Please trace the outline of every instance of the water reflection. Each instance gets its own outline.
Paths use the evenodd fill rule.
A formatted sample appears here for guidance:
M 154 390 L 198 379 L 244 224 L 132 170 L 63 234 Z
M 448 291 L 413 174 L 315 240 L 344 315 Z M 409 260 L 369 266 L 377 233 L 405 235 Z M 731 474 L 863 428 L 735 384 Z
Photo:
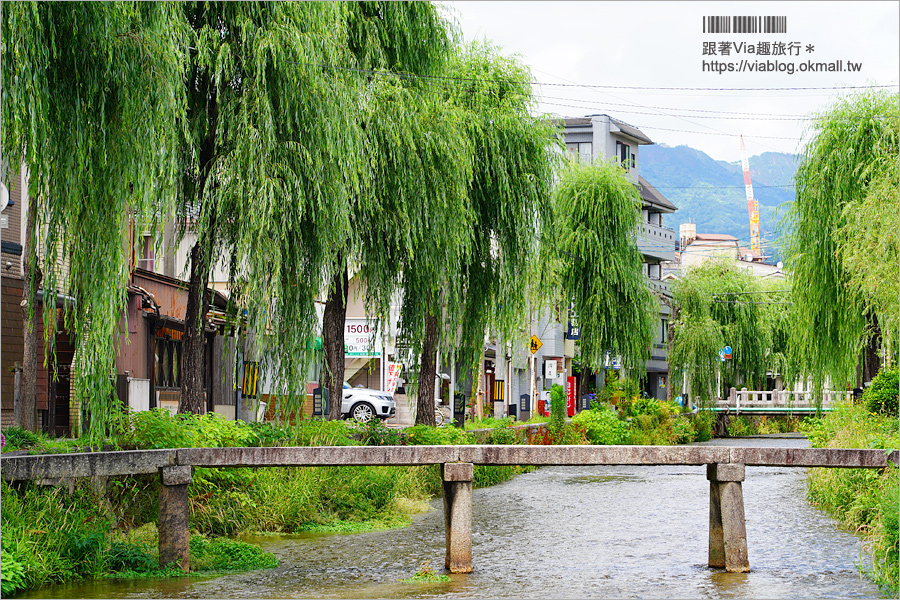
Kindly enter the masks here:
M 427 560 L 439 572 L 444 560 L 444 528 L 440 501 L 433 501 L 433 511 L 416 517 L 407 529 L 350 535 L 265 536 L 250 538 L 278 556 L 282 566 L 272 570 L 230 575 L 208 580 L 185 579 L 151 584 L 111 582 L 45 590 L 34 597 L 395 598 L 464 598 L 468 597 L 581 598 L 776 598 L 879 597 L 877 588 L 861 578 L 855 566 L 862 553 L 858 538 L 837 529 L 834 522 L 805 502 L 805 469 L 748 467 L 744 490 L 751 573 L 731 574 L 706 567 L 708 538 L 708 486 L 704 467 L 546 467 L 491 488 L 474 491 L 473 550 L 475 574 L 453 575 L 447 583 L 410 584 L 399 581 L 409 577 Z M 805 446 L 805 440 L 738 440 L 737 445 Z M 726 446 L 736 441 L 716 441 Z

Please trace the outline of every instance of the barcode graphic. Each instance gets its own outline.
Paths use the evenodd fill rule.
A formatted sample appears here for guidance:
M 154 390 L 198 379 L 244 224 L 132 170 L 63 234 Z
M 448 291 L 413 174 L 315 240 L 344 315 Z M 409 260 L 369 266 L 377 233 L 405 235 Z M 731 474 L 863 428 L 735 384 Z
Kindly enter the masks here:
M 703 16 L 703 33 L 786 33 L 786 16 Z

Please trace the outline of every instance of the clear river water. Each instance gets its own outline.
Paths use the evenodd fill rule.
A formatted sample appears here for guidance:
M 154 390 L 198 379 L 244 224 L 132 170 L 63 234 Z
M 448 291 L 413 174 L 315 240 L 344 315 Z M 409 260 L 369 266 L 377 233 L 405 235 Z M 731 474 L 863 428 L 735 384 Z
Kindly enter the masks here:
M 444 559 L 444 528 L 441 500 L 432 501 L 433 510 L 415 517 L 406 529 L 349 535 L 329 534 L 249 537 L 280 558 L 281 565 L 275 569 L 201 579 L 193 578 L 159 581 L 100 581 L 45 588 L 23 597 L 60 598 L 421 598 L 879 598 L 879 589 L 861 576 L 857 566 L 866 562 L 861 539 L 838 528 L 834 520 L 806 503 L 805 468 L 748 467 L 743 487 L 751 573 L 735 574 L 707 567 L 709 490 L 704 467 L 597 466 L 593 467 L 545 467 L 490 488 L 475 490 L 473 512 L 473 574 L 451 576 L 449 583 L 402 583 L 426 562 L 441 573 Z M 715 440 L 706 444 L 760 446 L 806 446 L 805 439 L 753 439 Z

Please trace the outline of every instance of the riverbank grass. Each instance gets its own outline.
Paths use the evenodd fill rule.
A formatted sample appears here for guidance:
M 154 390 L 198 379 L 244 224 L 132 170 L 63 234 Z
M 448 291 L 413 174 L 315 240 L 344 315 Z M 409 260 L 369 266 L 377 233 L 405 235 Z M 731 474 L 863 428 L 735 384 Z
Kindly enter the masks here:
M 898 497 L 900 493 L 897 467 L 891 466 L 882 470 L 866 469 L 810 469 L 808 477 L 808 494 L 810 502 L 826 511 L 848 529 L 864 536 L 872 559 L 866 574 L 886 593 L 896 598 L 898 591 Z M 896 416 L 869 412 L 864 404 L 842 404 L 822 419 L 806 419 L 805 426 L 810 447 L 833 448 L 883 448 L 887 450 L 898 448 L 898 422 Z

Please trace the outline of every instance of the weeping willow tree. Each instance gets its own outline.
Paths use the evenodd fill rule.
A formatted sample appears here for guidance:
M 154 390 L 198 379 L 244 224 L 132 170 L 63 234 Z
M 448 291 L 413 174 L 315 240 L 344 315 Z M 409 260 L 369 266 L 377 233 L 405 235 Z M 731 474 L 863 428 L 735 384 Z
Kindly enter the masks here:
M 296 410 L 298 396 L 304 392 L 305 368 L 313 358 L 313 339 L 318 328 L 314 301 L 337 262 L 350 228 L 349 205 L 359 186 L 360 137 L 356 115 L 359 85 L 353 74 L 333 68 L 347 63 L 347 5 L 328 3 L 189 3 L 180 5 L 192 36 L 187 56 L 186 109 L 187 131 L 181 151 L 180 219 L 191 226 L 197 237 L 190 253 L 190 279 L 183 345 L 180 412 L 203 412 L 203 350 L 209 292 L 206 286 L 215 258 L 229 255 L 230 307 L 246 309 L 249 323 L 259 331 L 261 368 L 274 374 L 274 394 Z
M 812 379 L 816 390 L 822 390 L 827 376 L 834 386 L 850 386 L 857 364 L 862 363 L 861 381 L 870 380 L 880 365 L 879 346 L 890 348 L 889 357 L 897 353 L 897 282 L 898 142 L 898 94 L 872 90 L 864 94 L 842 98 L 816 116 L 807 133 L 809 140 L 795 176 L 796 198 L 786 218 L 791 232 L 786 249 L 786 264 L 793 274 L 793 299 L 796 304 L 796 314 L 790 338 L 790 352 L 799 369 Z
M 514 339 L 525 318 L 525 283 L 527 270 L 534 266 L 537 250 L 535 233 L 548 219 L 553 166 L 558 154 L 553 151 L 556 137 L 549 119 L 530 116 L 534 101 L 529 70 L 516 59 L 502 56 L 496 47 L 483 42 L 459 48 L 449 62 L 438 107 L 443 106 L 448 133 L 455 128 L 463 138 L 453 149 L 462 168 L 449 177 L 455 187 L 451 193 L 429 196 L 421 207 L 420 222 L 403 268 L 400 338 L 418 360 L 417 423 L 433 423 L 437 352 L 453 365 L 457 360 L 475 370 L 482 354 L 485 330 L 489 327 L 504 339 Z
M 367 128 L 367 140 L 380 138 L 371 157 L 373 164 L 383 168 L 374 168 L 370 186 L 382 196 L 380 202 L 370 204 L 362 215 L 371 225 L 361 229 L 360 247 L 369 260 L 361 264 L 360 275 L 367 285 L 368 304 L 376 307 L 378 314 L 387 317 L 390 298 L 384 293 L 398 289 L 415 290 L 402 296 L 404 311 L 427 311 L 429 298 L 444 297 L 443 288 L 459 283 L 448 281 L 447 272 L 458 272 L 463 252 L 468 246 L 464 236 L 471 219 L 466 184 L 470 176 L 472 152 L 464 132 L 464 114 L 449 107 L 427 89 L 425 94 L 399 86 L 393 81 L 383 81 L 377 115 L 372 115 Z M 434 402 L 426 406 L 418 405 L 417 421 L 434 425 Z M 419 370 L 413 355 L 407 355 L 404 360 L 412 366 L 413 381 Z M 457 293 L 445 295 L 452 300 L 461 296 Z M 403 136 L 394 142 L 389 139 L 399 134 Z
M 579 322 L 582 363 L 593 369 L 602 368 L 609 357 L 620 357 L 624 368 L 640 377 L 644 374 L 659 307 L 644 276 L 642 255 L 635 242 L 635 233 L 639 224 L 641 202 L 638 190 L 629 180 L 620 166 L 612 162 L 598 161 L 592 164 L 573 162 L 561 173 L 554 194 L 554 228 L 544 233 L 546 241 L 556 240 L 546 249 L 556 264 L 559 288 L 563 301 L 571 303 Z
M 740 268 L 730 259 L 721 258 L 709 260 L 688 270 L 684 277 L 676 283 L 673 296 L 678 309 L 678 317 L 670 326 L 673 344 L 670 362 L 675 370 L 675 377 L 686 375 L 691 396 L 700 396 L 702 403 L 708 403 L 716 392 L 717 377 L 721 374 L 723 389 L 744 384 L 752 388 L 765 382 L 766 374 L 771 362 L 778 359 L 771 351 L 773 338 L 772 331 L 781 321 L 778 314 L 786 312 L 787 283 L 781 283 L 779 288 L 767 290 L 758 278 Z M 732 347 L 732 358 L 721 363 L 718 352 L 725 346 Z
M 29 348 L 36 348 L 32 321 L 39 281 L 50 301 L 43 311 L 46 360 L 53 361 L 57 314 L 52 300 L 58 291 L 76 299 L 64 309 L 64 327 L 76 338 L 73 396 L 81 399 L 91 414 L 91 433 L 98 433 L 117 413 L 110 410 L 115 370 L 115 349 L 128 275 L 130 219 L 149 222 L 172 197 L 157 193 L 174 182 L 183 89 L 182 47 L 186 41 L 178 6 L 164 3 L 78 3 L 19 2 L 2 5 L 2 154 L 13 170 L 23 163 L 29 174 L 29 207 L 27 241 L 26 336 L 31 336 Z M 26 394 L 24 415 L 34 423 L 34 392 Z M 24 373 L 33 390 L 36 361 Z
M 384 323 L 389 322 L 390 299 L 399 287 L 401 270 L 421 229 L 431 226 L 432 215 L 423 216 L 423 207 L 433 200 L 457 195 L 467 160 L 459 145 L 464 142 L 449 118 L 437 106 L 433 88 L 420 78 L 439 74 L 450 47 L 450 29 L 436 5 L 426 2 L 355 2 L 347 5 L 348 65 L 355 69 L 359 92 L 358 130 L 362 161 L 359 167 L 361 184 L 351 199 L 348 228 L 344 233 L 328 284 L 323 323 L 323 345 L 326 365 L 325 383 L 330 395 L 329 419 L 339 419 L 345 361 L 344 330 L 350 269 L 354 269 L 365 286 L 367 311 Z

